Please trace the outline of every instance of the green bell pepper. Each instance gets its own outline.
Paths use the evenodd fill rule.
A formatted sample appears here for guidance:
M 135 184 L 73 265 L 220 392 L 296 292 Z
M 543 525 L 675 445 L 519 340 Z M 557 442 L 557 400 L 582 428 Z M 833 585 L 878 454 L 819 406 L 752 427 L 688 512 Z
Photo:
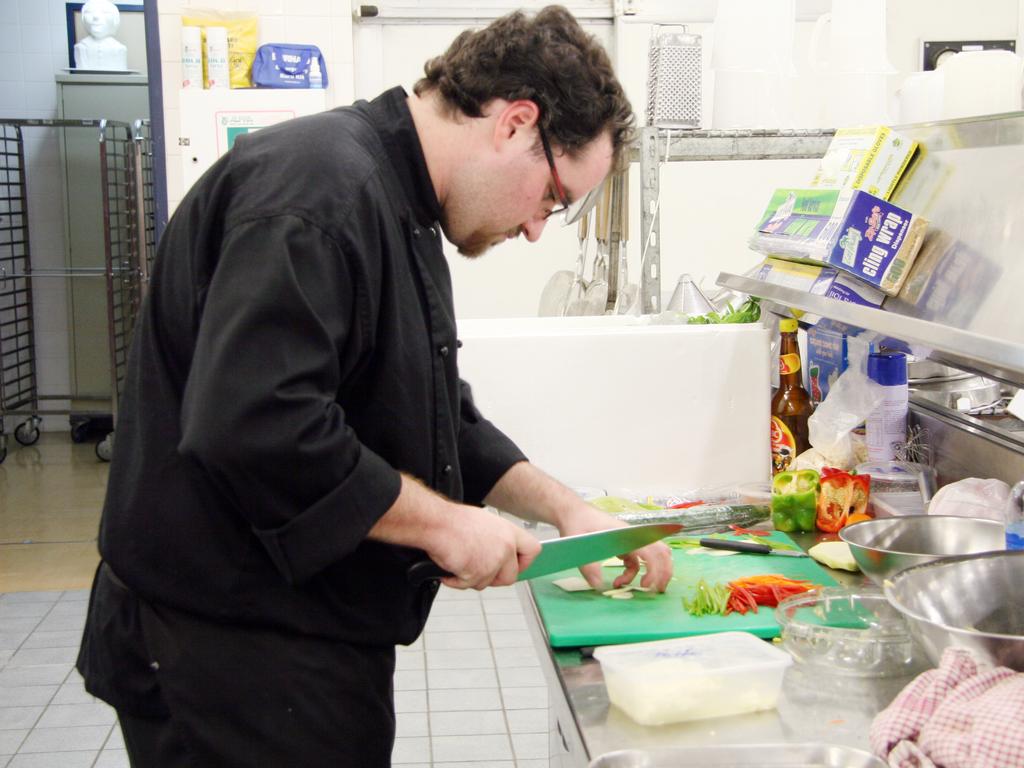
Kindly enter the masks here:
M 774 527 L 779 531 L 788 532 L 798 531 L 811 532 L 815 530 L 816 507 L 816 498 L 820 482 L 819 473 L 814 470 L 782 471 L 772 479 L 771 516 Z

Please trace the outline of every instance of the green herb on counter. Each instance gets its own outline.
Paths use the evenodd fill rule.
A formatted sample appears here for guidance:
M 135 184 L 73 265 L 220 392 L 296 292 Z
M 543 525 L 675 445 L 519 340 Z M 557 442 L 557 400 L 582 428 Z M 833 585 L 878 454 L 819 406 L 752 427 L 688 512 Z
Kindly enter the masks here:
M 760 313 L 759 297 L 749 297 L 742 303 L 738 309 L 733 309 L 732 304 L 727 304 L 727 311 L 723 313 L 713 312 L 698 316 L 688 318 L 688 324 L 748 323 L 757 322 L 760 318 Z

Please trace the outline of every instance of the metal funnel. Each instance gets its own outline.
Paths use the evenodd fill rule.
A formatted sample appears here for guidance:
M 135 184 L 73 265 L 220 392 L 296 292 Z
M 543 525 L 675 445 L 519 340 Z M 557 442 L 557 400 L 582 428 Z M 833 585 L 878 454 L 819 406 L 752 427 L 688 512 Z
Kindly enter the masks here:
M 669 311 L 679 312 L 688 316 L 702 315 L 714 311 L 713 307 L 689 274 L 684 273 L 679 278 L 672 295 L 665 309 Z

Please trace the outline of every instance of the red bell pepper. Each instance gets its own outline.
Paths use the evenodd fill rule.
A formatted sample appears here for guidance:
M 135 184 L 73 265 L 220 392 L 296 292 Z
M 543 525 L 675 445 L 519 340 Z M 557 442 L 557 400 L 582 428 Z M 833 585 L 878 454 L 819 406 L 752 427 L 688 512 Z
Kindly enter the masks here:
M 836 532 L 845 526 L 850 515 L 864 513 L 866 510 L 870 487 L 870 476 L 852 474 L 834 468 L 826 467 L 821 474 L 820 491 L 817 502 L 816 515 L 816 526 L 819 530 L 832 533 Z

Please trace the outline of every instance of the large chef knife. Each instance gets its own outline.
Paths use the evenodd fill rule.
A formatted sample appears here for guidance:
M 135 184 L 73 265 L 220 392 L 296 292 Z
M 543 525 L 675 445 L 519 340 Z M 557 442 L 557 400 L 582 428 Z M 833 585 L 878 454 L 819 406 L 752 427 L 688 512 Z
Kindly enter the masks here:
M 806 553 L 801 551 L 780 549 L 764 544 L 753 542 L 711 538 L 700 538 L 699 545 L 706 548 L 751 553 L 795 557 L 809 557 Z
M 612 529 L 549 540 L 542 543 L 541 551 L 528 567 L 518 574 L 517 581 L 522 581 L 605 559 L 630 552 L 665 537 L 680 532 L 684 526 L 677 523 L 654 523 Z M 410 581 L 416 585 L 430 579 L 438 579 L 452 575 L 429 560 L 413 563 L 408 572 Z

